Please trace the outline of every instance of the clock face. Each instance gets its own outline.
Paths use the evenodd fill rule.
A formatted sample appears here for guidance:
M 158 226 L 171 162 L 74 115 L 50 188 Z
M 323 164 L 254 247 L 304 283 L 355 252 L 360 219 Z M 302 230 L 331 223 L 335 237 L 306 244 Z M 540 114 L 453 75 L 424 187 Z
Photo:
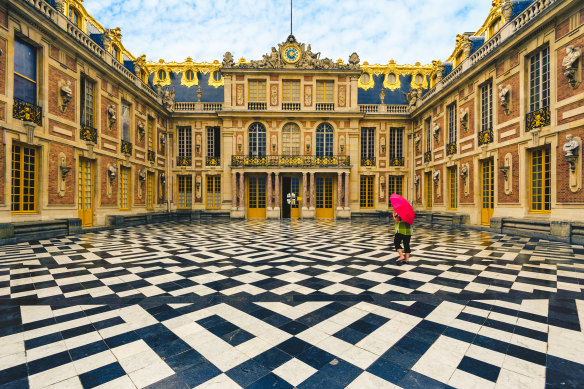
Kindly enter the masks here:
M 283 53 L 283 60 L 288 63 L 296 63 L 300 58 L 300 53 L 299 49 L 295 46 L 291 45 L 284 48 Z

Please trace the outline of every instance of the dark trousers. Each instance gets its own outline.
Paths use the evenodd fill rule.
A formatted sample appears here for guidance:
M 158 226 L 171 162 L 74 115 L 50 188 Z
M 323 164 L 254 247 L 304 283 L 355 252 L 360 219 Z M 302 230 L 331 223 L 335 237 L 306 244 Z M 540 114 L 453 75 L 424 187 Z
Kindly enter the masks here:
M 411 253 L 410 247 L 410 243 L 411 235 L 405 235 L 398 233 L 396 233 L 394 239 L 394 244 L 396 249 L 402 249 L 401 243 L 403 242 L 404 248 L 405 248 L 404 253 Z

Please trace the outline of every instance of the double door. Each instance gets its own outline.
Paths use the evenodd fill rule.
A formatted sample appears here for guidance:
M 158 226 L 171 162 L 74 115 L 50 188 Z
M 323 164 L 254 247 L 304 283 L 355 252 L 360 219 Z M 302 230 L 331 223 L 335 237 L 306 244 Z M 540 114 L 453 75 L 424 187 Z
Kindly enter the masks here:
M 333 206 L 334 200 L 333 181 L 334 181 L 332 176 L 316 176 L 315 179 L 316 180 L 315 184 L 315 200 L 316 204 L 315 211 L 315 217 L 318 218 L 330 219 L 334 218 L 334 210 Z
M 91 226 L 93 223 L 94 200 L 93 167 L 91 160 L 83 158 L 80 158 L 78 174 L 78 195 L 79 199 L 78 204 L 78 216 L 82 221 L 82 226 Z
M 489 225 L 494 212 L 494 163 L 493 159 L 482 160 L 480 164 L 481 170 L 481 224 L 485 225 Z
M 288 177 L 284 176 L 282 179 L 282 195 L 281 204 L 282 214 L 282 218 L 300 218 L 300 210 L 303 199 L 300 190 L 300 177 Z
M 266 175 L 250 175 L 248 178 L 248 197 L 247 195 L 248 203 L 248 218 L 266 218 Z

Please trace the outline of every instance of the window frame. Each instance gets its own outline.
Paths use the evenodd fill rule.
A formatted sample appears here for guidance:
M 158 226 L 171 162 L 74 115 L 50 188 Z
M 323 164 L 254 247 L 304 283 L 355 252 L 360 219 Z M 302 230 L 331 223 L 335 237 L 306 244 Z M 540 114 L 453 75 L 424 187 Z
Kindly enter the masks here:
M 404 158 L 404 153 L 403 142 L 405 127 L 390 127 L 389 152 L 389 159 L 396 158 Z
M 335 95 L 334 91 L 335 87 L 335 84 L 334 80 L 316 80 L 316 103 L 334 103 Z M 330 90 L 328 89 L 330 85 Z
M 527 73 L 528 83 L 528 113 L 534 112 L 543 109 L 550 109 L 551 98 L 550 57 L 550 49 L 547 43 L 545 45 L 539 48 L 528 55 L 527 62 L 528 69 Z M 533 62 L 537 60 L 537 65 Z
M 81 123 L 82 127 L 96 128 L 95 122 L 96 122 L 95 102 L 96 90 L 96 82 L 91 79 L 85 75 L 82 75 L 81 80 Z M 90 116 L 90 120 L 88 120 L 88 110 L 91 110 Z M 91 96 L 91 101 L 92 102 L 88 103 L 88 97 Z M 88 94 L 88 89 L 91 89 L 91 94 Z M 88 88 L 89 85 L 92 88 Z
M 132 107 L 131 103 L 125 100 L 121 100 L 121 104 L 120 106 L 121 112 L 120 117 L 121 115 L 121 140 L 132 143 Z M 125 116 L 124 107 L 127 107 L 127 119 Z
M 375 175 L 360 175 L 360 209 L 373 209 L 375 206 Z
M 250 156 L 265 157 L 267 154 L 266 140 L 267 134 L 266 128 L 264 124 L 260 122 L 254 122 L 249 126 L 248 131 L 248 155 Z
M 221 209 L 221 175 L 206 175 L 206 209 Z M 210 186 L 212 190 L 210 192 Z
M 130 210 L 131 206 L 131 195 L 130 197 L 131 189 L 131 179 L 132 175 L 131 170 L 133 169 L 122 166 L 120 166 L 120 210 L 125 211 Z
M 315 134 L 316 138 L 316 142 L 315 155 L 318 157 L 332 157 L 334 154 L 334 130 L 331 124 L 324 122 L 320 123 L 316 130 Z
M 14 41 L 14 63 L 13 72 L 14 78 L 13 93 L 13 97 L 36 106 L 39 102 L 39 85 L 38 81 L 39 75 L 39 62 L 38 47 L 16 35 Z M 32 71 L 34 74 L 34 79 L 30 78 L 33 74 L 25 75 L 16 70 L 21 66 L 17 66 L 18 54 L 18 44 L 28 47 L 34 56 L 31 62 L 34 68 Z M 31 83 L 34 87 L 34 102 L 28 101 L 28 96 L 21 95 L 17 92 L 16 81 L 17 77 L 26 83 Z
M 447 112 L 448 134 L 448 144 L 457 143 L 458 141 L 457 115 L 457 103 L 453 102 L 447 106 Z
M 529 151 L 529 213 L 536 214 L 547 214 L 551 213 L 552 207 L 552 166 L 551 168 L 552 162 L 551 148 L 547 146 L 543 146 Z M 540 172 L 541 176 L 540 180 L 541 182 L 541 201 L 536 203 L 534 200 L 534 172 L 534 158 L 536 153 L 541 153 L 541 168 Z M 536 204 L 542 208 L 537 210 Z M 546 197 L 550 199 L 546 202 Z
M 448 175 L 448 179 L 449 199 L 448 204 L 449 210 L 457 210 L 458 206 L 458 176 L 457 174 L 458 170 L 457 166 L 452 166 L 447 168 Z
M 362 163 L 366 160 L 375 158 L 375 127 L 361 127 L 361 159 Z
M 177 156 L 180 157 L 192 158 L 192 126 L 177 126 Z
M 286 79 L 282 81 L 282 103 L 297 103 L 301 102 L 300 97 L 301 81 L 297 79 Z
M 480 123 L 481 127 L 479 132 L 487 130 L 493 130 L 493 81 L 494 80 L 490 79 L 482 83 L 479 87 L 479 93 L 480 115 Z
M 403 196 L 403 186 L 404 176 L 402 175 L 389 175 L 387 179 L 388 191 L 388 196 L 395 193 L 396 194 Z M 392 208 L 391 206 L 391 202 L 389 202 L 389 207 Z
M 267 80 L 263 79 L 248 79 L 248 102 L 267 102 Z M 252 86 L 253 84 L 256 84 L 252 87 Z M 263 86 L 263 89 L 260 87 Z M 263 100 L 260 99 L 263 97 Z
M 18 143 L 12 143 L 11 156 L 12 161 L 11 166 L 11 190 L 10 194 L 11 198 L 11 214 L 15 215 L 26 214 L 38 214 L 39 178 L 38 180 L 39 152 L 38 148 Z M 32 201 L 24 201 L 25 196 L 29 195 L 32 188 Z M 18 197 L 18 210 L 14 210 L 15 201 L 15 197 Z M 26 158 L 25 151 L 29 150 L 29 162 L 25 162 Z M 32 209 L 23 210 L 25 204 L 32 206 Z M 25 182 L 32 182 L 32 186 L 25 186 Z M 31 154 L 34 158 L 33 164 L 30 163 L 30 158 Z M 27 170 L 23 167 L 32 165 L 32 169 Z M 19 148 L 18 154 L 18 158 L 16 158 L 16 148 Z M 14 191 L 17 186 L 19 189 L 19 194 Z M 33 175 L 33 179 L 29 179 L 31 171 Z M 15 183 L 18 179 L 18 184 Z
M 297 156 L 301 155 L 301 130 L 297 123 L 289 122 L 283 126 L 282 131 L 282 155 L 289 156 Z
M 183 175 L 179 174 L 177 177 L 177 209 L 192 209 L 193 182 L 193 175 Z M 181 197 L 181 193 L 184 193 L 183 197 Z M 185 189 L 182 192 L 181 189 Z M 187 190 L 190 189 L 190 191 Z
M 432 117 L 428 117 L 425 121 L 424 123 L 425 129 L 425 152 L 431 152 L 432 150 L 432 128 L 431 122 L 432 124 Z

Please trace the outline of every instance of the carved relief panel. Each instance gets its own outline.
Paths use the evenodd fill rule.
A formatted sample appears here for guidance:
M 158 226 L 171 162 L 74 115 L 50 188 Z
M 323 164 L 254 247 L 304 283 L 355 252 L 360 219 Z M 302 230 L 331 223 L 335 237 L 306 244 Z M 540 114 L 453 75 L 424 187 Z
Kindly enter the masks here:
M 312 85 L 305 85 L 304 88 L 304 106 L 308 107 L 311 106 L 312 106 Z
M 277 106 L 278 104 L 278 84 L 271 84 L 270 89 L 270 105 L 273 106 Z
M 338 89 L 338 106 L 341 107 L 345 107 L 346 105 L 346 86 L 342 85 L 340 85 Z
M 239 106 L 243 106 L 244 104 L 244 84 L 237 84 L 236 87 L 236 105 Z

